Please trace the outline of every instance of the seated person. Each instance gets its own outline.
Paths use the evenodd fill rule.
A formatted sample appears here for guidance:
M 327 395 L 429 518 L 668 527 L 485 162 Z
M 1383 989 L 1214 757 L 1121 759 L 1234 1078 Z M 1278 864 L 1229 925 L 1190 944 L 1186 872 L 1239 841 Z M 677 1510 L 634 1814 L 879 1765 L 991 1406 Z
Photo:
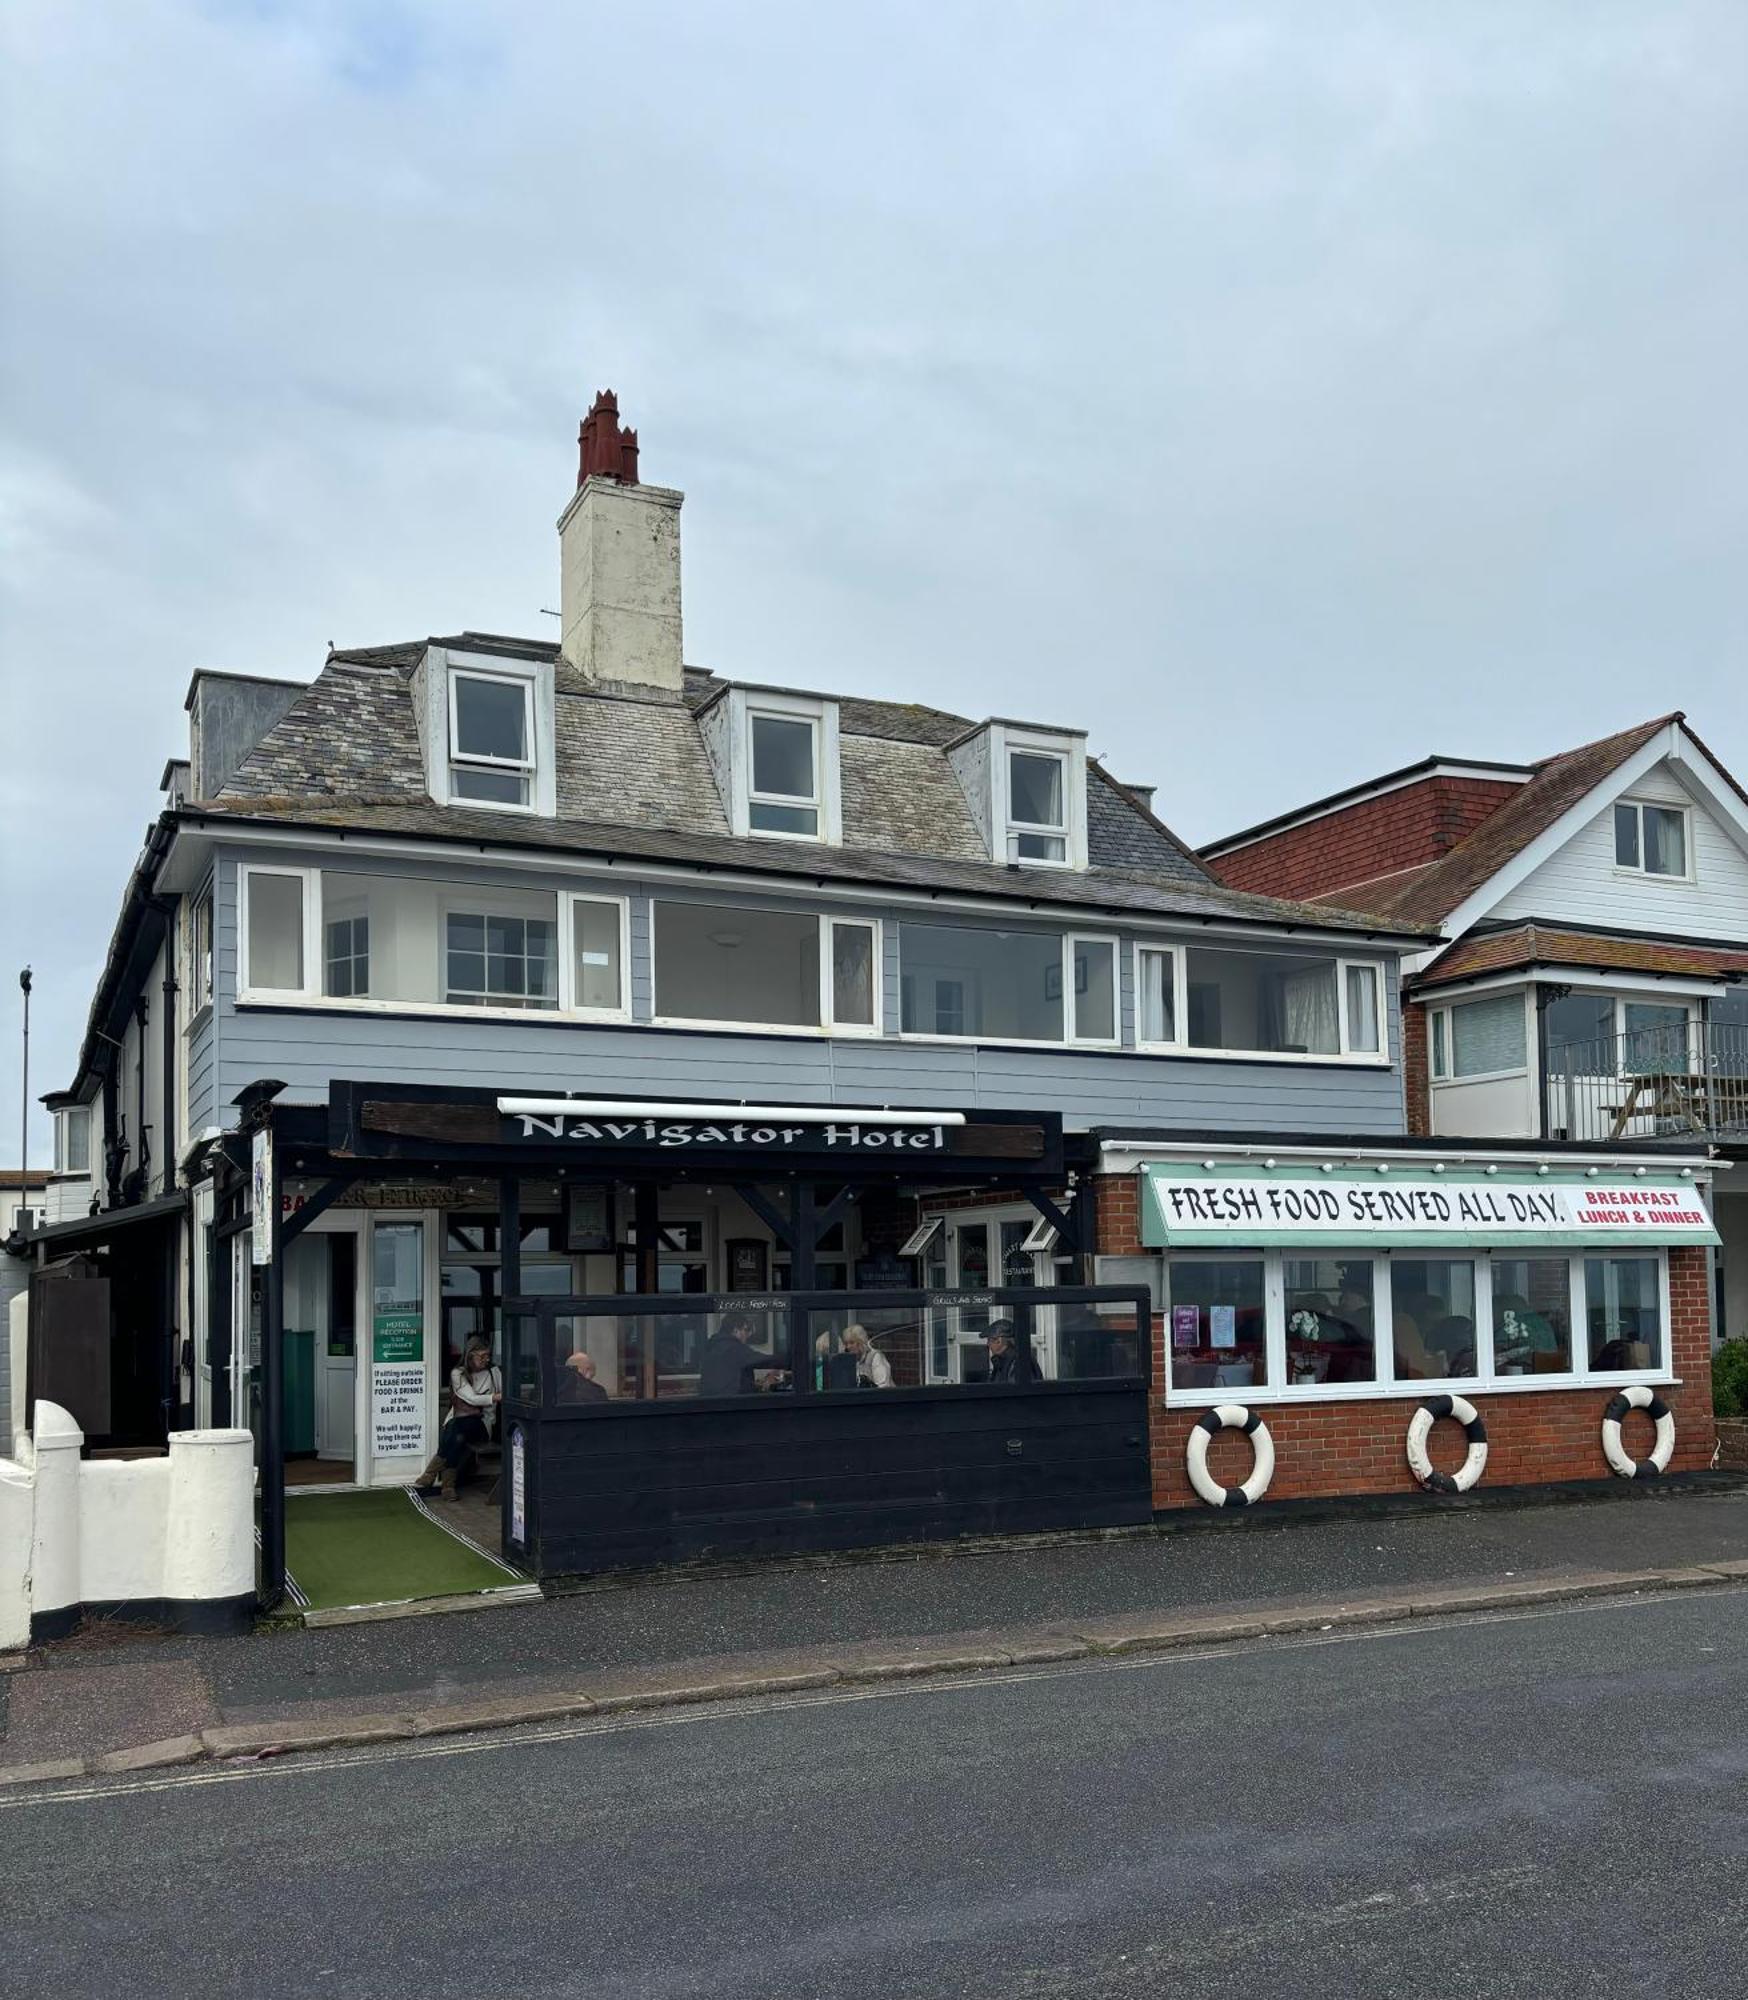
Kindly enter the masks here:
M 864 1386 L 879 1389 L 891 1388 L 893 1380 L 891 1366 L 886 1356 L 873 1347 L 866 1329 L 859 1324 L 852 1324 L 844 1328 L 841 1338 L 845 1354 L 851 1359 L 853 1371 L 853 1386 Z
M 1394 1338 L 1395 1374 L 1399 1380 L 1437 1380 L 1448 1374 L 1444 1353 L 1428 1348 L 1415 1318 L 1406 1312 L 1396 1312 L 1393 1324 Z
M 1039 1367 L 1032 1353 L 1029 1337 L 1022 1345 L 1016 1341 L 1014 1321 L 1002 1316 L 991 1321 L 985 1333 L 988 1361 L 987 1380 L 991 1382 L 1032 1383 L 1041 1379 Z
M 584 1350 L 578 1349 L 569 1355 L 561 1368 L 557 1394 L 559 1404 L 568 1406 L 604 1402 L 609 1399 L 607 1389 L 596 1379 L 597 1370 L 594 1358 Z
M 772 1356 L 755 1351 L 750 1344 L 757 1330 L 755 1316 L 745 1311 L 728 1314 L 704 1347 L 700 1358 L 698 1394 L 704 1397 L 741 1395 L 758 1390 L 758 1373 L 785 1372 Z
M 1453 1376 L 1466 1376 L 1474 1373 L 1477 1364 L 1473 1321 L 1462 1315 L 1447 1315 L 1434 1324 L 1430 1337 L 1433 1349 L 1442 1353 L 1445 1360 L 1445 1374 Z
M 856 1358 L 843 1347 L 834 1349 L 831 1332 L 822 1332 L 815 1341 L 815 1388 L 822 1391 L 837 1391 L 852 1390 L 858 1387 Z

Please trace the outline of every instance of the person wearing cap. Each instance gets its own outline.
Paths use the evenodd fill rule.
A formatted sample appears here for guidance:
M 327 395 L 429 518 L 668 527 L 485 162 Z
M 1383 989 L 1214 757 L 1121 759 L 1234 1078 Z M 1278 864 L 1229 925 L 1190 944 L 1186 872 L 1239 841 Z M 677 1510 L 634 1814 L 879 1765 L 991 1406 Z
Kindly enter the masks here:
M 1031 1351 L 1029 1339 L 1022 1345 L 1016 1341 L 1014 1322 L 1010 1317 L 992 1319 L 985 1333 L 988 1364 L 987 1381 L 1028 1383 L 1040 1380 L 1040 1372 Z

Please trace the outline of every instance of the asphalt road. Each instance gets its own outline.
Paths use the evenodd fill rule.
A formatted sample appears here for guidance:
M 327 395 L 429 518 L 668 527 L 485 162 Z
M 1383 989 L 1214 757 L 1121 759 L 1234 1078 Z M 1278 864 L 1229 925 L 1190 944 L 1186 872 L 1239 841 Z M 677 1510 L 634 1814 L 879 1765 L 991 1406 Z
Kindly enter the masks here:
M 839 2000 L 1256 1996 L 1744 1995 L 1748 1979 L 1748 1591 L 1725 1590 L 1187 1655 L 596 1721 L 551 1731 L 15 1795 L 0 1803 L 0 1990 L 86 1995 L 588 1995 L 590 2000 Z

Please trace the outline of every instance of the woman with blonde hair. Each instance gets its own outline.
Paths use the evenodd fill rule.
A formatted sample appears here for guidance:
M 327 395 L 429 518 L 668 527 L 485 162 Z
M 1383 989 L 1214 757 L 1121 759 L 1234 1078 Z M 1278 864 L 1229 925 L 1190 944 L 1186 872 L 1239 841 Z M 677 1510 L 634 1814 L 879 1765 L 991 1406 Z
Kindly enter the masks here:
M 855 1359 L 856 1386 L 883 1389 L 892 1387 L 892 1370 L 888 1358 L 874 1347 L 865 1328 L 859 1324 L 851 1324 L 844 1328 L 840 1339 L 844 1352 Z

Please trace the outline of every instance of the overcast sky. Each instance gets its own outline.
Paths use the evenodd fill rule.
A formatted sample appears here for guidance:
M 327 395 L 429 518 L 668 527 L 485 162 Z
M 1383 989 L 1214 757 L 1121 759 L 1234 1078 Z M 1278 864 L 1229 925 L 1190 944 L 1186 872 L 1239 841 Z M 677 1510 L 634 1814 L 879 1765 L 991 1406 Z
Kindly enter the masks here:
M 1748 774 L 1744 593 L 1748 7 L 1651 0 L 1121 5 L 459 5 L 436 0 L 10 0 L 0 130 L 5 307 L 0 339 L 0 529 L 5 651 L 0 1162 L 17 1164 L 17 964 L 36 966 L 34 1094 L 69 1079 L 85 1010 L 165 758 L 186 750 L 182 698 L 194 667 L 313 677 L 325 650 L 462 628 L 555 636 L 556 516 L 574 483 L 576 421 L 605 384 L 641 435 L 645 477 L 683 488 L 687 659 L 721 673 L 1083 725 L 1121 778 L 1158 784 L 1162 816 L 1196 842 L 1432 751 L 1526 760 L 1678 706 L 1738 774 Z

